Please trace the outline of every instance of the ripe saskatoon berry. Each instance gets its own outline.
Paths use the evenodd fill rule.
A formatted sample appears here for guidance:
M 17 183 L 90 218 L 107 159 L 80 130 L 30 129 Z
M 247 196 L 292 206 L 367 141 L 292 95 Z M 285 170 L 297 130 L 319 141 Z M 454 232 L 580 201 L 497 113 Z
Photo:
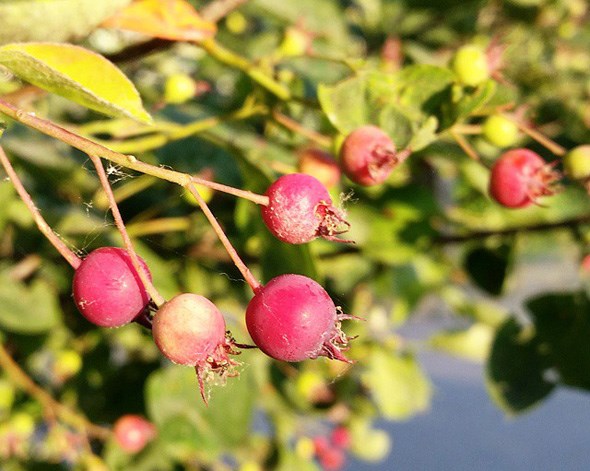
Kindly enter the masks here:
M 139 415 L 128 414 L 120 417 L 114 424 L 113 432 L 116 443 L 125 451 L 129 453 L 136 453 L 142 450 L 148 442 L 154 438 L 156 434 L 156 426 Z
M 302 151 L 299 156 L 298 166 L 299 172 L 313 176 L 327 188 L 333 187 L 340 181 L 341 171 L 337 162 L 331 154 L 322 150 L 314 148 L 307 148 Z
M 563 165 L 566 172 L 570 177 L 577 180 L 586 179 L 590 177 L 590 145 L 582 145 L 573 149 L 566 154 L 563 159 Z
M 537 202 L 538 197 L 554 194 L 554 190 L 551 188 L 551 184 L 560 178 L 559 173 L 553 170 L 553 164 L 548 164 L 536 153 L 528 149 L 520 148 L 511 150 L 503 154 L 494 164 L 491 170 L 489 186 L 489 191 L 492 198 L 502 205 L 509 208 L 522 208 Z
M 114 247 L 104 247 L 95 250 L 88 254 L 74 273 L 73 282 L 73 295 L 76 305 L 83 316 L 92 323 L 105 327 L 118 327 L 131 322 L 142 313 L 149 303 L 150 299 L 137 272 L 133 266 L 131 258 L 125 249 Z M 140 264 L 151 279 L 150 271 L 144 261 L 140 259 Z
M 258 290 L 248 305 L 246 312 L 246 322 L 248 330 L 255 344 L 267 355 L 278 360 L 296 362 L 323 356 L 333 359 L 350 362 L 343 354 L 341 349 L 346 347 L 349 339 L 340 328 L 341 320 L 353 318 L 339 312 L 327 292 L 315 281 L 302 275 L 286 274 L 274 278 Z
M 409 149 L 397 153 L 395 145 L 386 133 L 376 126 L 368 125 L 356 129 L 346 136 L 340 149 L 341 166 L 345 174 L 354 182 L 365 186 L 369 186 L 383 183 L 389 176 L 396 166 L 406 159 L 410 153 Z
M 280 240 L 288 243 L 297 244 L 307 243 L 319 236 L 329 240 L 348 242 L 334 237 L 348 230 L 349 223 L 344 219 L 344 213 L 333 205 L 327 189 L 315 178 L 309 175 L 298 173 L 293 173 L 278 178 L 267 190 L 265 194 L 269 199 L 269 203 L 261 209 L 263 219 L 270 232 Z
M 176 296 L 164 304 L 155 314 L 152 325 L 152 332 L 155 343 L 164 355 L 174 363 L 195 367 L 199 381 L 201 393 L 205 401 L 204 381 L 211 371 L 223 374 L 228 368 L 236 363 L 228 358 L 228 353 L 235 353 L 232 349 L 231 341 L 227 338 L 225 321 L 221 313 L 213 303 L 206 298 L 196 294 L 184 293 Z
M 477 46 L 473 45 L 465 45 L 457 50 L 452 62 L 452 68 L 460 82 L 469 86 L 477 86 L 489 78 L 490 74 L 490 66 L 488 62 L 488 58 L 485 51 Z

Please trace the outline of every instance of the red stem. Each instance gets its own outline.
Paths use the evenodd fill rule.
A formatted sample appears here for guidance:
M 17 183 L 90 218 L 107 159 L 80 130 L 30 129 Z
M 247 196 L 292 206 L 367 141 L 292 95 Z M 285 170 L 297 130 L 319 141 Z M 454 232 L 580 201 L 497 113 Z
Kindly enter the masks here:
M 195 198 L 212 227 L 237 268 L 241 273 L 245 280 L 253 291 L 255 293 L 262 287 L 261 283 L 254 277 L 249 269 L 240 257 L 235 249 L 229 240 L 221 226 L 209 208 L 207 204 L 201 196 L 193 183 L 189 182 L 186 186 L 188 190 Z
M 20 197 L 32 215 L 35 222 L 40 231 L 75 270 L 81 265 L 81 259 L 69 248 L 66 245 L 52 229 L 42 216 L 31 197 L 24 187 L 20 179 L 14 170 L 2 147 L 0 147 L 0 161 Z
M 129 236 L 124 223 L 106 173 L 99 157 L 89 154 L 89 156 L 95 167 L 101 184 L 108 200 L 112 214 L 125 246 L 130 257 L 133 265 L 139 276 L 147 292 L 158 307 L 164 304 L 165 300 L 152 283 L 148 274 L 144 269 L 134 248 L 130 236 Z

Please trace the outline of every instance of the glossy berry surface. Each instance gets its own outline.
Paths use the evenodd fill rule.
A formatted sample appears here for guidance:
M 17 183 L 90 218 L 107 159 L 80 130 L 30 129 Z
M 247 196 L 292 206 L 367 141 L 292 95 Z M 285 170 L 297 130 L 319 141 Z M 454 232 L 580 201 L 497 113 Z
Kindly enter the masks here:
M 518 141 L 519 133 L 518 126 L 511 120 L 501 115 L 491 115 L 484 121 L 482 131 L 486 140 L 495 146 L 503 148 L 512 146 Z
M 342 169 L 349 179 L 356 183 L 366 186 L 376 185 L 384 182 L 398 164 L 408 156 L 408 152 L 397 153 L 394 143 L 386 133 L 376 126 L 368 125 L 356 129 L 346 136 L 340 148 L 340 160 Z
M 339 240 L 334 237 L 348 229 L 348 225 L 341 210 L 333 206 L 331 198 L 326 188 L 315 178 L 309 175 L 300 173 L 293 173 L 278 178 L 268 189 L 265 194 L 269 199 L 269 203 L 261 209 L 263 219 L 270 232 L 281 241 L 293 244 L 300 244 L 308 242 L 318 237 L 322 237 L 332 240 Z
M 552 170 L 552 166 L 548 164 L 537 154 L 530 150 L 522 148 L 511 150 L 503 154 L 494 164 L 491 170 L 489 186 L 490 196 L 501 205 L 510 208 L 522 208 L 537 202 L 538 197 L 554 194 L 551 184 L 559 178 L 559 174 Z
M 334 157 L 329 153 L 319 149 L 313 148 L 309 148 L 302 151 L 299 155 L 298 168 L 299 172 L 313 176 L 327 188 L 332 188 L 340 181 L 341 175 L 340 167 Z
M 158 310 L 153 319 L 152 332 L 155 343 L 164 355 L 174 363 L 195 366 L 205 361 L 207 357 L 213 354 L 218 346 L 224 343 L 226 326 L 222 314 L 213 303 L 206 298 L 196 294 L 184 293 L 176 296 L 167 302 Z
M 452 62 L 452 68 L 456 75 L 459 82 L 469 86 L 476 86 L 487 80 L 490 76 L 490 69 L 485 51 L 480 47 L 473 45 L 465 45 L 457 50 Z
M 347 338 L 339 328 L 340 320 L 349 317 L 338 313 L 336 306 L 326 291 L 316 281 L 301 275 L 287 274 L 278 276 L 259 289 L 248 305 L 246 313 L 246 322 L 248 330 L 255 344 L 270 357 L 283 361 L 296 362 L 323 356 L 347 361 L 339 349 L 347 343 Z
M 114 247 L 103 247 L 93 251 L 84 259 L 76 270 L 73 279 L 73 296 L 77 307 L 83 316 L 94 324 L 105 327 L 118 327 L 129 323 L 142 313 L 148 304 L 150 299 L 132 263 L 131 258 L 125 249 Z M 149 270 L 141 258 L 140 262 L 149 276 Z
M 564 169 L 568 176 L 574 179 L 585 179 L 590 177 L 590 145 L 583 145 L 575 148 L 570 151 L 564 156 L 563 161 Z
M 156 435 L 156 426 L 139 415 L 128 414 L 121 417 L 115 422 L 113 429 L 114 438 L 118 445 L 125 451 L 129 453 L 136 453 L 142 450 Z

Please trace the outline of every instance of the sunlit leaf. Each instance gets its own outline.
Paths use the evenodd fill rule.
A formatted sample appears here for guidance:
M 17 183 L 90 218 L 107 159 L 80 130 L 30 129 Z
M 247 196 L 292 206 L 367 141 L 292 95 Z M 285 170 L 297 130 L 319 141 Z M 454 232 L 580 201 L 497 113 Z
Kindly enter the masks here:
M 133 31 L 159 38 L 182 41 L 200 41 L 214 36 L 216 29 L 215 24 L 202 19 L 192 5 L 185 0 L 138 0 L 105 22 L 103 26 Z

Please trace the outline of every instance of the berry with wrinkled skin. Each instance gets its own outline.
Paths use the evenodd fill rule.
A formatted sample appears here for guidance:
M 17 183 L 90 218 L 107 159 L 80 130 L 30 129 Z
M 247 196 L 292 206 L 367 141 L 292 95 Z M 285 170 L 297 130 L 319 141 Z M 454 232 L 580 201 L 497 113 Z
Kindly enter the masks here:
M 552 169 L 552 165 L 548 164 L 536 153 L 528 149 L 520 148 L 511 150 L 503 154 L 494 164 L 491 170 L 489 186 L 490 196 L 501 205 L 510 208 L 522 208 L 537 202 L 539 197 L 554 194 L 551 184 L 559 178 L 559 174 Z
M 395 168 L 399 164 L 409 156 L 409 151 L 397 152 L 395 144 L 385 132 L 376 126 L 368 125 L 356 129 L 346 136 L 340 148 L 340 158 L 342 170 L 351 181 L 366 186 L 376 185 L 384 182 Z
M 114 247 L 103 247 L 93 251 L 86 256 L 74 273 L 73 282 L 73 295 L 76 305 L 83 316 L 94 324 L 105 327 L 117 327 L 130 323 L 143 312 L 150 300 L 141 280 L 132 263 L 131 258 L 125 249 Z M 140 264 L 151 279 L 150 271 L 144 261 L 140 259 Z
M 113 431 L 115 440 L 120 447 L 125 451 L 129 453 L 136 453 L 142 450 L 156 435 L 156 426 L 139 415 L 128 414 L 120 417 L 114 424 Z
M 332 188 L 340 181 L 341 171 L 337 162 L 331 154 L 322 150 L 314 148 L 309 148 L 302 151 L 299 155 L 298 168 L 299 172 L 313 176 L 327 188 Z
M 590 178 L 590 145 L 582 145 L 570 150 L 563 158 L 563 165 L 566 173 L 570 178 L 578 180 Z
M 228 358 L 228 353 L 234 353 L 231 343 L 227 338 L 225 321 L 220 311 L 211 301 L 200 295 L 189 293 L 184 293 L 176 296 L 161 306 L 154 316 L 152 326 L 152 334 L 156 344 L 165 357 L 174 363 L 194 367 L 198 377 L 201 394 L 205 402 L 207 402 L 204 386 L 208 374 L 211 370 L 221 374 L 236 363 Z
M 269 199 L 269 204 L 261 207 L 262 217 L 270 232 L 281 241 L 293 244 L 300 244 L 308 242 L 318 237 L 322 237 L 329 240 L 344 241 L 334 237 L 348 229 L 348 224 L 345 220 L 342 211 L 334 206 L 327 190 L 317 179 L 309 175 L 298 173 L 293 173 L 278 178 L 267 190 L 265 194 Z
M 258 290 L 248 305 L 246 312 L 246 322 L 248 330 L 255 344 L 267 355 L 278 360 L 296 362 L 323 356 L 349 362 L 340 349 L 346 346 L 348 339 L 340 329 L 340 321 L 351 317 L 340 313 L 326 291 L 315 281 L 302 275 L 286 274 L 274 278 Z

